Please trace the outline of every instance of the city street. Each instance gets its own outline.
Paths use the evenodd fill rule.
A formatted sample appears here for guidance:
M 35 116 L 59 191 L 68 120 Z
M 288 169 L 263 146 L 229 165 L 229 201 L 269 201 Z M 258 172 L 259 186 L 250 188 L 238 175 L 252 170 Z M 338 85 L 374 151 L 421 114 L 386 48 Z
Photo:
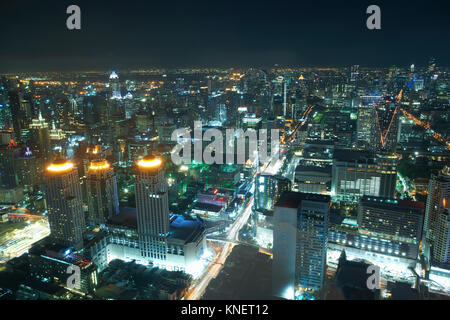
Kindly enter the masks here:
M 202 296 L 211 280 L 215 278 L 219 273 L 223 267 L 229 255 L 232 251 L 235 245 L 235 244 L 230 242 L 226 242 L 223 247 L 218 256 L 214 258 L 201 277 L 197 279 L 188 292 L 185 297 L 186 300 L 199 300 Z M 253 201 L 253 196 L 248 203 L 243 213 L 234 221 L 229 230 L 227 235 L 227 239 L 231 241 L 237 241 L 238 239 L 239 232 L 243 226 L 247 223 L 249 217 L 252 211 Z

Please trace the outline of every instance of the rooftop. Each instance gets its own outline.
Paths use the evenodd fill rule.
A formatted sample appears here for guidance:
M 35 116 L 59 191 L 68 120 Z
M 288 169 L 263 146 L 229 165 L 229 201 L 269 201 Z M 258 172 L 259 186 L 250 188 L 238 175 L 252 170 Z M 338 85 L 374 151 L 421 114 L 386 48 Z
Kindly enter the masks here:
M 408 209 L 424 210 L 425 206 L 424 202 L 419 202 L 407 200 L 393 199 L 382 197 L 367 196 L 363 196 L 360 201 L 362 202 L 360 203 L 369 203 L 372 205 L 379 207 L 385 207 L 383 208 L 389 207 L 396 208 L 394 207 Z
M 317 194 L 307 193 L 300 192 L 286 191 L 281 196 L 275 206 L 277 207 L 298 208 L 302 201 L 306 200 L 310 201 L 323 202 L 329 203 L 331 199 L 328 195 Z
M 173 238 L 183 240 L 186 242 L 191 242 L 196 239 L 199 234 L 203 232 L 204 228 L 204 222 L 199 218 L 194 220 L 188 219 L 181 215 L 174 215 L 176 214 L 170 216 L 170 238 Z

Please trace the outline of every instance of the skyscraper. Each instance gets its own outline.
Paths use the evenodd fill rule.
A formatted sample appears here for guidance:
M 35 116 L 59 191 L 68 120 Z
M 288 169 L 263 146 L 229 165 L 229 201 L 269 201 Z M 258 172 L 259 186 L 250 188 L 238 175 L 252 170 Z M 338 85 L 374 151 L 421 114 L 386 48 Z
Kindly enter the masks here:
M 15 133 L 16 139 L 20 139 L 21 133 L 22 128 L 23 130 L 24 124 L 22 120 L 24 117 L 20 110 L 20 106 L 19 99 L 20 101 L 19 93 L 16 91 L 9 91 L 8 96 L 12 121 L 13 127 Z
M 43 164 L 49 159 L 51 155 L 50 136 L 50 131 L 48 123 L 42 117 L 41 113 L 39 113 L 39 119 L 33 119 L 29 127 L 30 135 L 29 144 L 31 148 L 34 153 L 40 160 L 41 164 Z
M 424 232 L 426 239 L 432 242 L 435 237 L 436 225 L 436 221 L 438 217 L 438 214 L 442 213 L 444 209 L 450 207 L 450 167 L 446 166 L 440 171 L 438 175 L 432 175 L 429 184 L 428 191 L 428 195 L 426 205 L 425 217 L 424 226 Z
M 325 195 L 294 192 L 284 192 L 275 206 L 274 219 L 273 260 L 273 268 L 272 287 L 274 295 L 289 299 L 293 299 L 297 291 L 316 291 L 321 289 L 325 276 L 327 244 L 327 233 L 330 197 Z
M 48 213 L 48 217 L 50 228 L 50 238 L 58 244 L 72 247 L 76 250 L 82 249 L 83 243 L 83 234 L 85 226 L 85 221 L 82 206 L 82 193 L 77 170 L 70 161 L 63 159 L 56 159 L 45 170 L 46 198 Z
M 378 196 L 392 198 L 394 197 L 397 169 L 397 156 L 393 155 L 377 154 L 374 157 L 371 153 L 344 149 L 336 149 L 333 155 L 332 180 L 332 195 L 338 199 L 351 200 L 357 200 L 361 195 Z
M 358 223 L 359 231 L 365 235 L 374 236 L 417 244 L 418 247 L 421 239 L 424 215 L 424 203 L 405 200 L 400 200 L 378 197 L 363 196 L 360 200 L 358 206 Z
M 41 180 L 41 171 L 39 171 L 36 159 L 29 147 L 26 147 L 17 159 L 18 161 L 19 180 L 22 185 L 29 191 L 34 190 L 36 185 L 40 184 Z
M 167 239 L 169 231 L 168 189 L 162 160 L 152 155 L 147 155 L 137 162 L 137 170 L 135 178 L 135 191 L 137 214 L 137 224 L 140 248 L 142 256 L 158 265 L 165 266 L 166 255 L 167 251 Z
M 90 165 L 87 172 L 86 186 L 88 198 L 89 222 L 96 225 L 105 223 L 110 218 L 118 214 L 119 212 L 119 206 L 118 197 L 116 176 L 112 167 L 105 159 L 96 159 L 91 161 Z
M 322 288 L 324 282 L 326 269 L 327 237 L 328 220 L 329 218 L 330 197 L 322 195 L 303 194 L 303 198 L 301 204 L 299 213 L 297 243 L 296 260 L 296 275 L 297 285 L 301 288 L 309 290 L 318 290 Z
M 275 203 L 277 202 L 282 193 L 286 191 L 290 191 L 291 187 L 291 181 L 287 178 L 280 176 L 269 175 L 261 174 L 256 175 L 255 200 L 255 210 L 264 212 L 265 211 L 273 211 Z
M 450 209 L 446 208 L 439 213 L 438 212 L 436 220 L 435 241 L 433 247 L 433 254 L 434 262 L 437 262 L 439 264 L 445 264 L 450 263 Z
M 0 147 L 0 188 L 15 188 L 19 184 L 19 180 L 17 170 L 17 161 L 16 163 L 17 158 L 20 154 L 20 149 L 16 145 L 16 143 L 12 139 L 8 145 L 4 145 Z

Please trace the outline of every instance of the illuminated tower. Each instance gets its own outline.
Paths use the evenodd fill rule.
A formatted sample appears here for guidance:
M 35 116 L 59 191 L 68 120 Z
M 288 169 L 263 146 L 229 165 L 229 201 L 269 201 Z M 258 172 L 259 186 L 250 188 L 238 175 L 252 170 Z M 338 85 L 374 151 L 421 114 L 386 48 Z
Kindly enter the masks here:
M 169 230 L 168 188 L 164 170 L 162 160 L 152 155 L 148 155 L 137 162 L 137 170 L 135 178 L 135 191 L 137 214 L 137 225 L 141 255 L 145 259 L 163 267 L 165 266 L 167 247 L 167 238 Z
M 83 234 L 85 226 L 85 221 L 82 206 L 82 193 L 77 170 L 72 163 L 64 159 L 56 159 L 45 171 L 46 199 L 50 229 L 51 233 L 50 238 L 58 244 L 72 247 L 76 250 L 82 249 L 83 244 Z
M 430 180 L 428 190 L 428 195 L 426 205 L 425 217 L 424 226 L 424 233 L 427 239 L 431 241 L 435 239 L 435 232 L 437 227 L 436 222 L 438 218 L 438 215 L 442 213 L 445 209 L 450 207 L 450 167 L 446 166 L 437 176 L 433 175 Z
M 255 210 L 264 212 L 265 211 L 274 211 L 274 206 L 283 192 L 290 191 L 291 187 L 291 181 L 287 178 L 280 176 L 258 174 L 256 177 L 255 200 Z
M 8 145 L 0 146 L 0 188 L 16 188 L 19 184 L 19 180 L 17 172 L 17 158 L 19 155 L 20 150 L 17 146 L 13 139 Z
M 49 158 L 51 154 L 50 143 L 50 132 L 48 123 L 42 117 L 41 113 L 39 113 L 39 119 L 33 119 L 29 127 L 30 133 L 30 139 L 29 143 L 31 144 L 31 148 L 34 154 L 35 154 L 41 159 L 41 163 L 45 163 Z
M 121 98 L 120 87 L 119 77 L 115 71 L 112 71 L 109 78 L 109 82 L 111 90 L 111 97 L 112 99 Z
M 119 212 L 119 206 L 118 197 L 116 176 L 112 167 L 105 159 L 97 159 L 91 161 L 90 165 L 87 172 L 86 186 L 88 198 L 88 208 L 89 214 L 88 218 L 90 222 L 96 225 L 103 224 L 110 218 L 118 214 Z
M 325 279 L 329 213 L 330 197 L 326 195 L 294 192 L 284 192 L 275 206 L 274 217 L 273 252 L 272 287 L 274 296 L 290 299 L 294 299 L 294 294 L 298 291 L 317 291 L 321 289 Z
M 437 215 L 436 223 L 435 238 L 435 242 L 433 246 L 433 257 L 435 262 L 442 264 L 446 264 L 450 262 L 450 208 L 445 209 Z

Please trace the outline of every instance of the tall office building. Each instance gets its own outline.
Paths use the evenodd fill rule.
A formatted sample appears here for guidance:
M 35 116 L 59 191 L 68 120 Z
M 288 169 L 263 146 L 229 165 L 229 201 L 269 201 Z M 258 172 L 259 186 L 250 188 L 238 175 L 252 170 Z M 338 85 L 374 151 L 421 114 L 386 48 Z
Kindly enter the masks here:
M 20 141 L 21 135 L 21 130 L 25 128 L 26 124 L 25 120 L 26 118 L 24 110 L 21 109 L 21 105 L 20 100 L 21 102 L 22 94 L 15 88 L 8 92 L 8 97 L 10 109 L 11 118 L 14 131 L 15 135 L 17 141 Z
M 17 187 L 19 183 L 19 179 L 17 169 L 17 159 L 20 154 L 20 150 L 17 146 L 13 139 L 8 144 L 0 147 L 0 188 L 13 188 Z
M 39 113 L 39 119 L 33 119 L 29 127 L 29 144 L 31 148 L 34 153 L 40 160 L 42 164 L 46 163 L 50 158 L 51 156 L 50 135 L 50 131 L 48 123 L 42 117 L 41 113 Z
M 255 199 L 255 210 L 264 212 L 265 211 L 273 211 L 275 204 L 278 200 L 283 192 L 290 191 L 291 187 L 291 181 L 287 178 L 280 176 L 259 174 L 256 176 Z
M 440 264 L 446 264 L 450 263 L 450 209 L 447 208 L 438 213 L 436 218 L 435 241 L 433 247 L 433 262 Z
M 395 189 L 397 168 L 397 158 L 394 154 L 390 155 L 386 154 L 376 154 L 375 156 L 368 152 L 356 151 L 352 150 L 336 149 L 333 156 L 332 178 L 331 193 L 336 199 L 353 200 L 357 200 L 364 195 L 393 198 Z
M 267 248 L 273 245 L 273 214 L 275 205 L 282 194 L 287 191 L 291 191 L 291 181 L 286 177 L 270 175 L 258 174 L 256 177 L 256 182 L 254 202 L 254 213 L 252 216 L 256 229 L 256 240 L 261 247 L 265 247 Z
M 18 160 L 19 182 L 29 191 L 34 190 L 36 186 L 40 184 L 41 180 L 41 171 L 39 171 L 36 158 L 33 154 L 29 147 L 26 147 L 24 151 L 20 155 L 17 160 Z
M 88 206 L 89 214 L 88 218 L 89 222 L 95 225 L 104 224 L 110 218 L 118 214 L 119 212 L 119 204 L 118 197 L 116 176 L 112 167 L 105 159 L 97 159 L 92 160 L 87 172 L 86 185 L 88 200 Z
M 147 155 L 137 162 L 137 170 L 135 178 L 135 191 L 137 214 L 137 228 L 139 239 L 139 244 L 142 256 L 150 261 L 156 261 L 163 265 L 166 259 L 167 247 L 167 241 L 169 230 L 168 188 L 162 160 L 152 155 Z
M 58 244 L 72 247 L 76 250 L 82 249 L 83 243 L 83 234 L 85 226 L 85 220 L 82 205 L 83 205 L 81 188 L 78 175 L 78 171 L 70 161 L 63 159 L 56 159 L 45 170 L 46 198 L 51 239 Z
M 418 246 L 421 239 L 423 226 L 424 214 L 424 203 L 405 200 L 401 200 L 379 197 L 363 196 L 360 200 L 358 206 L 358 216 L 357 218 L 359 230 L 362 234 L 401 241 L 415 244 Z
M 327 238 L 327 231 L 329 215 L 330 197 L 326 195 L 292 192 L 284 192 L 275 206 L 274 219 L 273 258 L 273 268 L 272 287 L 274 295 L 293 300 L 297 291 L 316 291 L 321 289 L 324 280 L 326 268 Z
M 5 77 L 1 77 L 3 78 L 0 78 L 0 129 L 6 129 L 13 128 L 13 124 L 11 110 L 9 102 L 8 91 L 7 86 L 7 82 Z
M 114 99 L 121 98 L 121 91 L 119 78 L 116 72 L 114 71 L 112 71 L 109 77 L 109 85 L 111 89 L 111 98 Z
M 450 207 L 450 167 L 446 166 L 440 171 L 438 175 L 432 175 L 429 184 L 428 191 L 428 195 L 426 205 L 425 219 L 424 226 L 424 232 L 427 240 L 432 242 L 435 238 L 436 222 L 439 214 L 445 210 L 443 209 Z

